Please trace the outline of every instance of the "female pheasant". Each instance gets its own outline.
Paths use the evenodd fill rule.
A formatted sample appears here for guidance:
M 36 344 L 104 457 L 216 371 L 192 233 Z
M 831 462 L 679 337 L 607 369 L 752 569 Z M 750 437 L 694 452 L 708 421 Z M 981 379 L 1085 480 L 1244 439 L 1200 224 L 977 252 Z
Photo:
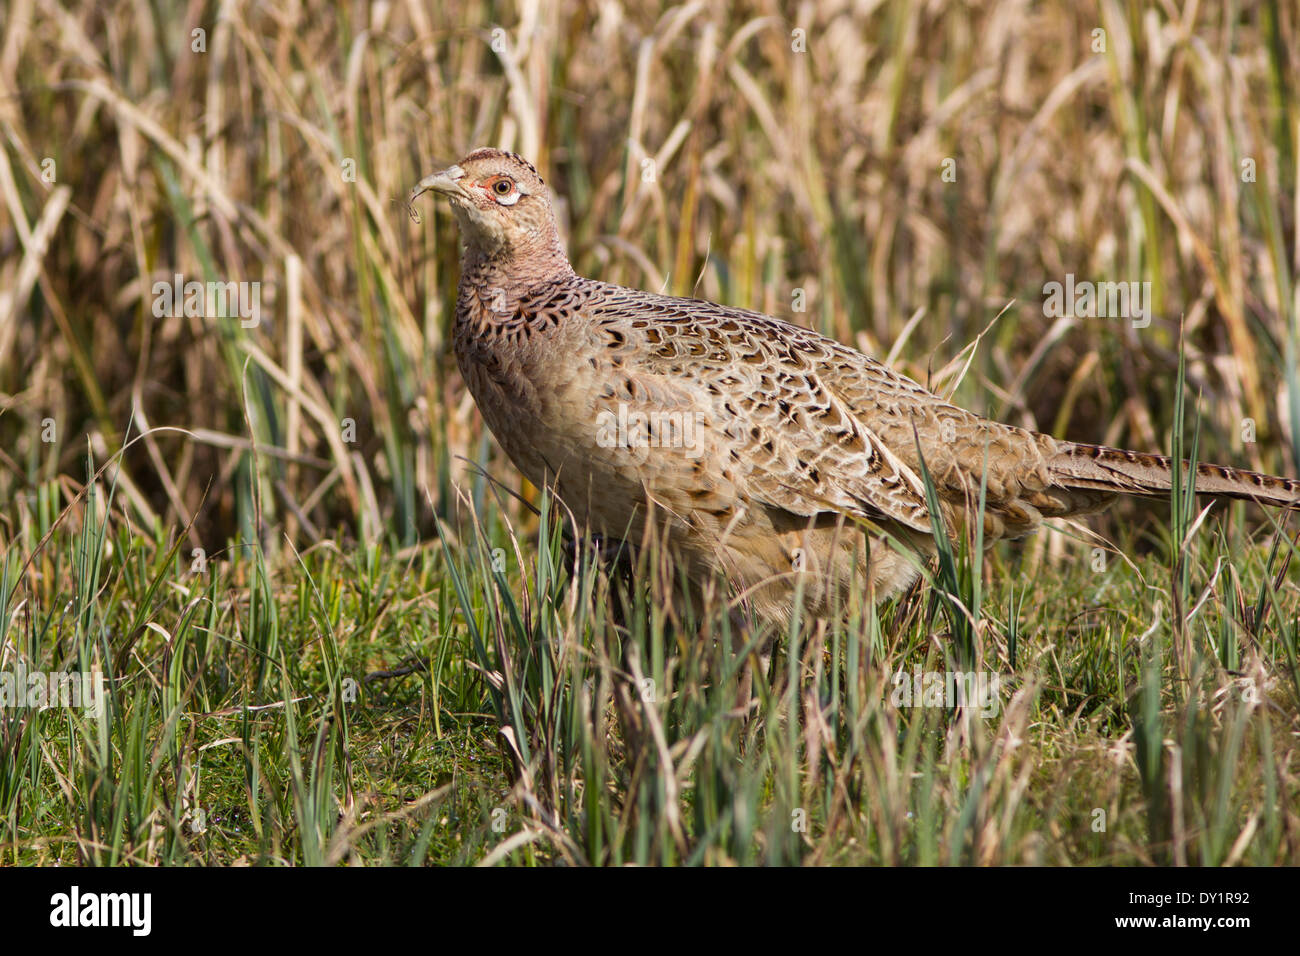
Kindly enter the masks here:
M 637 542 L 652 525 L 698 587 L 720 572 L 763 621 L 787 625 L 797 593 L 814 616 L 833 613 L 856 587 L 879 601 L 909 585 L 935 544 L 920 471 L 922 460 L 931 473 L 949 534 L 959 534 L 985 480 L 984 542 L 1028 534 L 1046 518 L 1097 513 L 1119 493 L 1159 496 L 1171 489 L 1172 464 L 1166 457 L 1069 442 L 985 419 L 954 405 L 864 354 L 804 328 L 759 313 L 625 288 L 577 276 L 564 253 L 544 183 L 531 163 L 512 153 L 482 148 L 414 187 L 411 201 L 429 189 L 449 198 L 465 242 L 453 342 L 459 367 L 489 428 L 520 471 L 536 486 L 550 485 L 578 518 L 596 533 Z M 1300 506 L 1300 481 L 1201 463 L 1195 477 L 1196 492 L 1289 507 Z M 856 527 L 864 523 L 872 530 L 865 542 Z

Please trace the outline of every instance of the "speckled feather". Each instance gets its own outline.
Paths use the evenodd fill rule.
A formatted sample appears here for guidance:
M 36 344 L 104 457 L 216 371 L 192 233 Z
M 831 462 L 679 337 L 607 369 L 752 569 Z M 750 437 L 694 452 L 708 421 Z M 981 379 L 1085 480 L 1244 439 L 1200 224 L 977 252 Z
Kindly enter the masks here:
M 1071 443 L 981 418 L 944 400 L 868 356 L 811 331 L 759 313 L 629 289 L 577 276 L 564 255 L 544 184 L 533 167 L 515 154 L 479 149 L 446 172 L 426 178 L 411 196 L 430 188 L 450 196 L 465 242 L 454 339 L 457 362 L 486 422 L 515 465 L 534 484 L 552 483 L 568 507 L 595 532 L 639 541 L 650 515 L 698 584 L 720 571 L 761 617 L 778 626 L 788 620 L 797 586 L 810 613 L 828 614 L 858 590 L 880 601 L 916 577 L 916 558 L 934 551 L 921 475 L 922 455 L 937 487 L 948 533 L 959 533 L 986 477 L 985 542 L 1028 534 L 1046 519 L 1101 511 L 1118 493 L 1162 494 L 1170 487 L 1171 463 L 1159 456 Z M 1204 464 L 1198 468 L 1197 491 L 1291 506 L 1300 505 L 1300 482 Z M 863 518 L 875 529 L 865 540 L 851 525 Z M 619 431 L 618 421 L 642 423 Z

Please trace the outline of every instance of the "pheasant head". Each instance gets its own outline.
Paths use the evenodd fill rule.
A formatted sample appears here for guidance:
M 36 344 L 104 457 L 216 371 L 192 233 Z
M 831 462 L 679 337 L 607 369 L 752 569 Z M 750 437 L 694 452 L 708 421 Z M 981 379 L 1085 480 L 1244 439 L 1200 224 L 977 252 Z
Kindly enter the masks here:
M 521 279 L 542 280 L 573 273 L 561 243 L 547 187 L 531 163 L 516 154 L 490 148 L 479 148 L 451 167 L 422 179 L 410 193 L 411 202 L 427 190 L 439 193 L 449 198 L 465 244 L 464 265 L 469 266 L 491 265 Z

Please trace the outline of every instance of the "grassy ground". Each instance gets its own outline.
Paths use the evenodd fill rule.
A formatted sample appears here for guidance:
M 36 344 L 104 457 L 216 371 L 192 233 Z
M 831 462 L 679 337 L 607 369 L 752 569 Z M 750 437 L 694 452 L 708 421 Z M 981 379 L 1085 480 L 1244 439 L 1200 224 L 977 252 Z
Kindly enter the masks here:
M 117 6 L 17 0 L 6 7 L 0 81 L 0 674 L 102 672 L 105 709 L 32 705 L 0 708 L 0 858 L 7 863 L 1105 863 L 1274 864 L 1298 860 L 1300 576 L 1291 523 L 1240 504 L 1202 515 L 1192 499 L 1124 505 L 1083 529 L 1055 529 L 987 553 L 960 545 L 927 572 L 932 583 L 875 612 L 854 608 L 831 627 L 804 622 L 784 640 L 753 721 L 735 720 L 736 667 L 720 607 L 686 621 L 664 596 L 671 569 L 612 565 L 566 542 L 563 510 L 519 479 L 485 434 L 447 351 L 458 249 L 445 209 L 412 224 L 398 200 L 421 175 L 485 142 L 533 157 L 563 201 L 571 257 L 584 274 L 767 310 L 852 342 L 982 412 L 1054 434 L 1294 474 L 1300 469 L 1296 201 L 1300 25 L 1286 5 L 960 4 L 708 8 L 584 3 L 255 7 Z M 1044 285 L 1077 279 L 1150 283 L 1150 322 L 1050 314 Z M 260 282 L 261 322 L 247 328 L 232 314 L 158 315 L 156 282 Z M 997 706 L 899 706 L 894 675 L 959 671 L 998 676 Z

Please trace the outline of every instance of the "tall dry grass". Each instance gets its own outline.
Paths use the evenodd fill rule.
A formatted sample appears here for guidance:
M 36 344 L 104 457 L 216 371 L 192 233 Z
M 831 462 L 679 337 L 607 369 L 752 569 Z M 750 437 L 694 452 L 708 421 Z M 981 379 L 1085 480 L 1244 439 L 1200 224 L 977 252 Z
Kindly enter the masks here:
M 332 534 L 410 544 L 431 531 L 429 508 L 445 511 L 472 461 L 516 482 L 484 435 L 447 350 L 458 258 L 455 231 L 443 209 L 414 225 L 398 200 L 418 177 L 481 143 L 511 147 L 535 159 L 560 198 L 570 250 L 579 271 L 624 283 L 702 296 L 794 318 L 885 357 L 923 381 L 988 328 L 958 397 L 1004 419 L 1066 436 L 1156 450 L 1168 447 L 1179 322 L 1185 323 L 1190 386 L 1202 395 L 1203 456 L 1291 474 L 1300 464 L 1296 367 L 1296 191 L 1300 25 L 1293 5 L 1266 3 L 852 3 L 654 5 L 609 3 L 290 5 L 77 4 L 15 0 L 5 8 L 0 86 L 0 501 L 12 530 L 18 496 L 40 491 L 65 504 L 84 478 L 87 448 L 116 475 L 132 520 L 183 525 L 191 545 L 217 548 L 242 535 L 307 543 Z M 255 329 L 218 317 L 156 318 L 153 285 L 177 274 L 196 281 L 261 282 L 263 322 Z M 1072 273 L 1082 280 L 1151 282 L 1153 322 L 1045 317 L 1043 285 Z

